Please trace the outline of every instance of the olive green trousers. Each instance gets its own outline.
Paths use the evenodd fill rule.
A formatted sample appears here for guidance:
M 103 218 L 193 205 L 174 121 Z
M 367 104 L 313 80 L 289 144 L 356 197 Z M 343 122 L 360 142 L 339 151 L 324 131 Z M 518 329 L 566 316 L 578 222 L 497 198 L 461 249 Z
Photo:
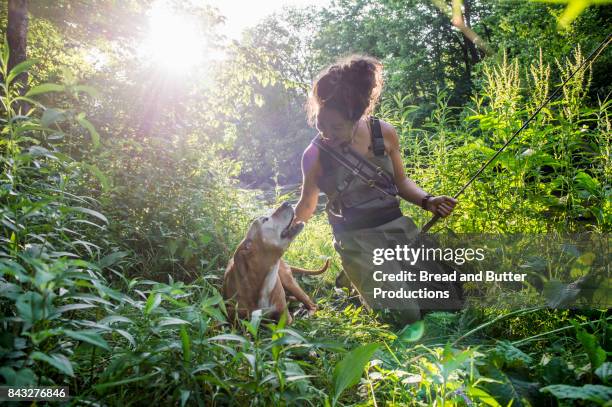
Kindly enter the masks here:
M 430 281 L 419 281 L 420 270 L 426 270 L 430 275 L 435 274 L 449 275 L 458 268 L 443 261 L 433 261 L 413 256 L 409 259 L 398 255 L 391 256 L 388 249 L 386 260 L 380 251 L 391 248 L 397 254 L 397 248 L 411 247 L 424 249 L 437 246 L 436 241 L 430 236 L 419 236 L 419 229 L 410 217 L 402 216 L 390 222 L 372 228 L 338 232 L 334 232 L 334 247 L 340 255 L 345 274 L 359 294 L 365 306 L 370 309 L 381 313 L 390 322 L 400 325 L 404 325 L 419 320 L 425 312 L 436 310 L 457 310 L 463 306 L 463 294 L 460 282 Z M 398 292 L 400 296 L 409 290 L 417 297 L 418 291 L 440 296 L 445 295 L 449 298 L 398 298 Z M 406 272 L 412 272 L 417 281 L 379 281 L 386 276 L 405 276 Z

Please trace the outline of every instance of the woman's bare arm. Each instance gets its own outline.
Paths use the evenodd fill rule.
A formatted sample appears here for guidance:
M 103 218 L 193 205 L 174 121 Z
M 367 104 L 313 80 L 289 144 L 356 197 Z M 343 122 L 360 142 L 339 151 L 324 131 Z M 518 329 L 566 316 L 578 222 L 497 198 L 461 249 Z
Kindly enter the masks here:
M 398 188 L 400 197 L 420 207 L 423 198 L 428 194 L 423 190 L 413 181 L 406 176 L 400 149 L 399 138 L 396 131 L 392 125 L 385 123 L 381 121 L 381 126 L 383 129 L 383 136 L 386 150 L 392 162 L 394 174 L 394 180 Z M 435 196 L 428 201 L 427 205 L 427 209 L 444 217 L 448 216 L 452 211 L 458 200 L 448 196 L 442 195 L 440 196 Z
M 320 189 L 317 184 L 317 180 L 321 173 L 321 169 L 319 161 L 319 153 L 317 147 L 311 144 L 306 149 L 303 154 L 301 162 L 303 179 L 302 186 L 301 195 L 295 209 L 295 218 L 293 223 L 300 222 L 307 222 L 312 216 L 316 208 Z

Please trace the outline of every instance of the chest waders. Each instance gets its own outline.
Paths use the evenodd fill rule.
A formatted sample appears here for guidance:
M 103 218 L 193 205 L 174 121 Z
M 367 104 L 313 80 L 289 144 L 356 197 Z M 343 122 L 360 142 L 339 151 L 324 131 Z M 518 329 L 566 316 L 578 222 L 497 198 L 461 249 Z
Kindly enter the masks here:
M 419 240 L 419 231 L 412 219 L 403 215 L 400 209 L 398 191 L 393 179 L 393 167 L 390 157 L 386 154 L 379 119 L 370 117 L 372 156 L 364 157 L 347 144 L 333 147 L 318 135 L 312 142 L 318 147 L 323 173 L 318 182 L 319 188 L 326 194 L 328 201 L 325 210 L 333 230 L 334 247 L 341 257 L 344 272 L 359 294 L 366 307 L 380 312 L 392 322 L 402 325 L 416 321 L 428 310 L 459 310 L 463 303 L 461 285 L 449 282 L 415 282 L 381 281 L 382 276 L 400 276 L 409 271 L 416 273 L 425 269 L 431 274 L 450 275 L 454 269 L 445 263 L 419 260 L 389 260 L 377 265 L 373 255 L 381 250 L 413 246 Z M 449 298 L 413 298 L 397 297 L 399 292 L 426 292 L 449 292 Z

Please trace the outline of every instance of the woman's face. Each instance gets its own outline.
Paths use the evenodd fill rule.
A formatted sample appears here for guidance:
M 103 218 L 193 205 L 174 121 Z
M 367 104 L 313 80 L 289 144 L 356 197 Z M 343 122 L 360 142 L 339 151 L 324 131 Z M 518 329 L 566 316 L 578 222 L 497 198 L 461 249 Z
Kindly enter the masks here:
M 345 119 L 341 114 L 341 113 L 334 109 L 321 108 L 317 116 L 316 127 L 323 135 L 323 137 L 339 142 L 350 141 L 353 135 L 355 128 L 355 123 Z

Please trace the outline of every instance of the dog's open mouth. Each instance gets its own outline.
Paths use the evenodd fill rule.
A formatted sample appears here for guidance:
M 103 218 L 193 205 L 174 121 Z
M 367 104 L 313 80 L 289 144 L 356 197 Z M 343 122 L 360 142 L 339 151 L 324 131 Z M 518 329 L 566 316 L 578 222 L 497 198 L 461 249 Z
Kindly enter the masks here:
M 297 235 L 302 230 L 304 226 L 304 222 L 299 222 L 292 226 L 291 225 L 294 219 L 295 215 L 296 214 L 292 214 L 292 216 L 287 226 L 281 233 L 281 238 L 287 238 L 291 239 Z

